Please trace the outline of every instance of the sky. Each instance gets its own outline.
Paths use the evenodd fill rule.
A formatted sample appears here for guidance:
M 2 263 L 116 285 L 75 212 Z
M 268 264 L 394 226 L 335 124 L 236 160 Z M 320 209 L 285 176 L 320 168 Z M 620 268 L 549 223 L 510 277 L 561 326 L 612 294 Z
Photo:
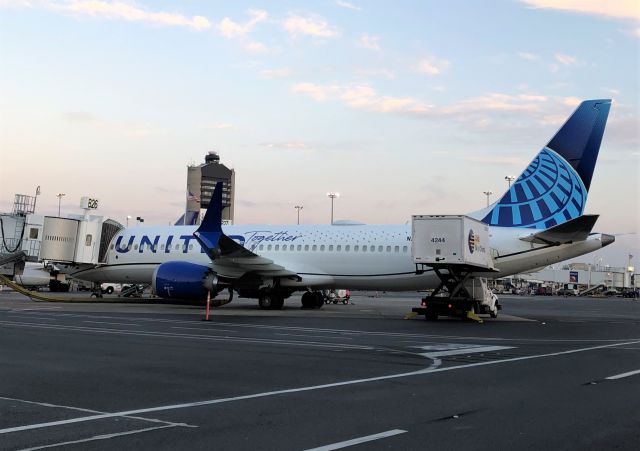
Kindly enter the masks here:
M 100 199 L 99 213 L 124 223 L 127 215 L 143 217 L 148 225 L 174 223 L 184 209 L 187 165 L 202 163 L 208 150 L 219 152 L 222 163 L 236 170 L 235 223 L 296 223 L 295 205 L 303 205 L 302 224 L 330 222 L 330 191 L 341 193 L 334 205 L 336 218 L 373 223 L 406 223 L 413 214 L 464 214 L 486 205 L 485 190 L 494 191 L 493 202 L 507 189 L 506 175 L 519 175 L 584 98 L 614 99 L 585 212 L 601 214 L 596 230 L 619 235 L 616 243 L 593 257 L 609 259 L 613 267 L 626 265 L 628 252 L 640 257 L 640 4 L 635 0 L 603 1 L 581 0 L 402 1 L 352 0 L 233 2 L 214 1 L 0 0 L 0 211 L 11 211 L 14 193 L 33 194 L 39 185 L 38 213 L 57 214 L 58 193 L 65 193 L 60 205 L 63 213 L 78 213 L 81 195 Z

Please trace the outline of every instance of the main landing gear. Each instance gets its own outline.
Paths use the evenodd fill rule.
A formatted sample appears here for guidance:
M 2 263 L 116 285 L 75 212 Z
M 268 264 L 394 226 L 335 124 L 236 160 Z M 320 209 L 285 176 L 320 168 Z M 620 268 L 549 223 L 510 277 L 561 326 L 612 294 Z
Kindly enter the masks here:
M 258 300 L 259 307 L 264 310 L 277 310 L 282 309 L 284 302 L 284 297 L 276 292 L 267 292 L 265 291 L 260 293 Z
M 301 300 L 302 304 L 302 308 L 309 309 L 316 308 L 320 308 L 324 305 L 325 301 L 324 295 L 319 291 L 306 291 L 302 296 Z

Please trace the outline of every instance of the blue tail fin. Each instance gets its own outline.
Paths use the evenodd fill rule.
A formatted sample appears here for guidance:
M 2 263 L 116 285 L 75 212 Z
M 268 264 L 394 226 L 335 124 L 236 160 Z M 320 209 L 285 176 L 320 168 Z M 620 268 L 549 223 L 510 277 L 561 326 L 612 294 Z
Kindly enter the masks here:
M 588 100 L 581 103 L 576 110 L 546 146 L 540 152 L 504 195 L 483 218 L 483 222 L 494 226 L 545 229 L 578 217 L 583 213 L 612 100 Z

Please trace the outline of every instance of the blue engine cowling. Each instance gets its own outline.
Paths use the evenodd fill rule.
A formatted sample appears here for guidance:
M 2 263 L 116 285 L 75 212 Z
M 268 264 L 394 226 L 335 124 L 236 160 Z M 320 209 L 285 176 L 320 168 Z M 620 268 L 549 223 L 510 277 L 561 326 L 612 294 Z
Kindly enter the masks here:
M 217 292 L 217 278 L 214 272 L 207 266 L 181 261 L 170 261 L 160 264 L 153 273 L 152 284 L 154 292 L 157 296 L 167 299 L 202 300 L 206 299 L 207 294 L 207 290 Z

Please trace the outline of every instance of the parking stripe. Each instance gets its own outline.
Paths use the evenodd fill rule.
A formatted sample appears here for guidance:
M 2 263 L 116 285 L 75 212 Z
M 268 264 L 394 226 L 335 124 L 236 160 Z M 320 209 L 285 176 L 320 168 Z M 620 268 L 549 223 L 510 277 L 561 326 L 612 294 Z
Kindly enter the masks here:
M 640 370 L 634 370 L 636 371 L 631 371 L 629 372 L 616 375 L 605 378 L 607 380 L 615 380 L 631 376 L 638 374 L 640 374 Z
M 398 429 L 394 429 L 380 433 L 349 440 L 306 450 L 307 451 L 330 451 L 360 444 L 393 436 L 405 433 L 408 431 Z

